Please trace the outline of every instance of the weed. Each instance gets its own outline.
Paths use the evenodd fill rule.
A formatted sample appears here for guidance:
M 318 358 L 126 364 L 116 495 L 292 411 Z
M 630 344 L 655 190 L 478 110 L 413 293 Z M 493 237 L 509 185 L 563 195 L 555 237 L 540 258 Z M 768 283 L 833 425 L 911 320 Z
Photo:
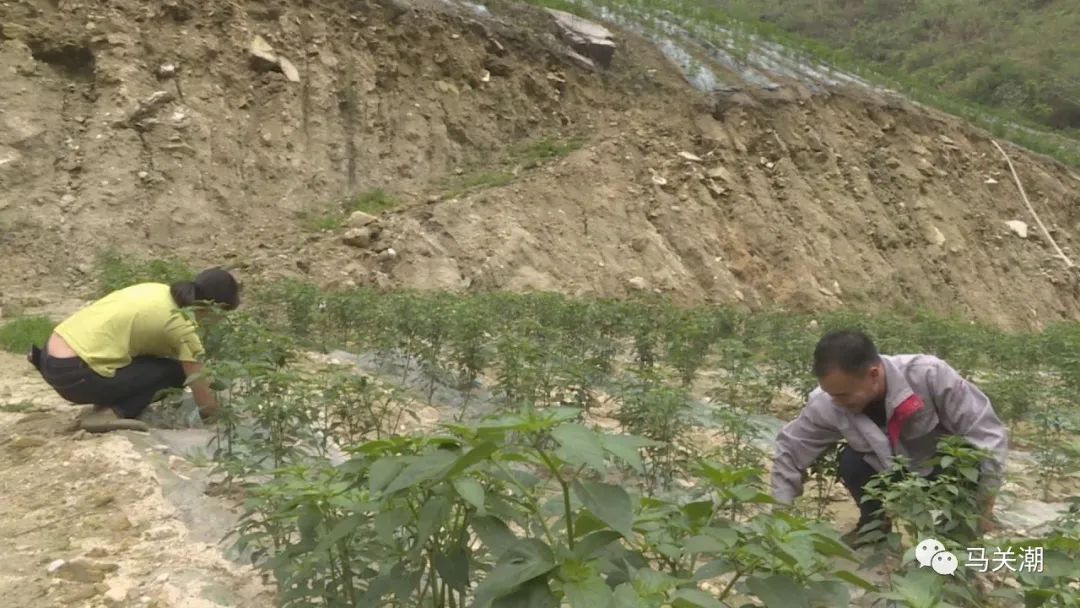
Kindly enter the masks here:
M 56 324 L 49 318 L 42 316 L 30 316 L 12 319 L 0 325 L 0 348 L 8 352 L 19 354 L 26 354 L 30 349 L 31 345 L 43 346 L 48 340 Z
M 33 403 L 26 401 L 21 402 L 16 402 L 0 404 L 0 411 L 8 413 L 24 413 L 32 411 L 36 408 Z
M 189 280 L 194 275 L 194 271 L 187 262 L 174 256 L 160 258 L 142 259 L 122 253 L 114 249 L 106 249 L 99 254 L 97 260 L 97 296 L 102 297 L 113 291 L 142 282 L 157 282 L 170 283 L 182 280 Z

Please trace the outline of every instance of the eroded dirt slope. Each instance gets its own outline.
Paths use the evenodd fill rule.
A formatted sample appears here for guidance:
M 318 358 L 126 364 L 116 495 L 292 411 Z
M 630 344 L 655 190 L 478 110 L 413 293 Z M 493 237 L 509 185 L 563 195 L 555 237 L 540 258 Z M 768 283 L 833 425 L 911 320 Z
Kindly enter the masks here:
M 88 284 L 93 252 L 110 244 L 139 254 L 180 252 L 199 263 L 225 263 L 253 276 L 311 276 L 321 282 L 461 288 L 537 288 L 620 296 L 641 288 L 669 292 L 681 300 L 828 308 L 843 303 L 882 307 L 903 303 L 955 310 L 1013 327 L 1075 317 L 1080 307 L 1077 278 L 1054 259 L 988 136 L 956 120 L 862 88 L 813 87 L 777 74 L 778 89 L 765 90 L 717 68 L 728 92 L 711 97 L 692 87 L 654 43 L 614 27 L 617 49 L 611 67 L 594 70 L 569 57 L 550 14 L 520 5 L 376 2 L 59 2 L 17 0 L 0 6 L 0 251 L 6 264 L 0 286 L 8 305 Z M 1007 145 L 1037 211 L 1070 256 L 1080 229 L 1080 178 L 1060 164 Z M 347 227 L 318 232 L 296 217 L 377 187 L 389 191 L 400 207 L 379 219 L 379 237 L 359 248 L 341 243 Z M 535 167 L 513 162 L 521 145 L 572 138 L 582 145 L 570 154 Z M 251 59 L 256 35 L 292 69 Z M 1029 224 L 1025 239 L 1004 224 L 1016 220 Z M 455 195 L 456 183 L 490 186 Z

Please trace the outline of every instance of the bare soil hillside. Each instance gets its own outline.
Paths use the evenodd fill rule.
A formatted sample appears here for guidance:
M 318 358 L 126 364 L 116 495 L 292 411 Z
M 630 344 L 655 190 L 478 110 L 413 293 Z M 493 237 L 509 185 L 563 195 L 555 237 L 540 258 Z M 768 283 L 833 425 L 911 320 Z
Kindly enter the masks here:
M 960 121 L 856 84 L 832 87 L 777 73 L 764 88 L 714 64 L 725 85 L 702 93 L 653 41 L 611 25 L 617 49 L 608 67 L 574 56 L 550 13 L 524 5 L 385 1 L 258 2 L 10 0 L 0 5 L 0 183 L 0 305 L 32 303 L 64 290 L 86 291 L 94 254 L 107 245 L 142 255 L 182 254 L 197 263 L 224 263 L 250 276 L 309 276 L 327 285 L 368 284 L 457 289 L 532 288 L 615 296 L 643 289 L 663 291 L 682 301 L 821 308 L 847 303 L 873 308 L 906 305 L 952 310 L 1011 327 L 1034 325 L 1080 313 L 1080 285 L 1039 232 L 990 137 Z M 1080 178 L 1058 163 L 1006 145 L 1038 214 L 1070 256 L 1080 235 Z M 364 228 L 312 221 L 378 188 L 395 204 Z M 1005 222 L 1026 222 L 1026 238 Z

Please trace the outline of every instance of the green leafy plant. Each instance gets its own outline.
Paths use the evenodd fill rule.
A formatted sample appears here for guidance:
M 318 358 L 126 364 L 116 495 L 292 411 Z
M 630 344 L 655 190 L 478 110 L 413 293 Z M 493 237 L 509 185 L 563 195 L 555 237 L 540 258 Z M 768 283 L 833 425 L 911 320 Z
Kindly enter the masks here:
M 29 352 L 31 345 L 44 346 L 51 335 L 56 323 L 46 316 L 29 316 L 11 319 L 4 322 L 0 327 L 0 348 L 8 352 L 19 354 L 25 354 Z
M 96 296 L 102 297 L 113 291 L 142 282 L 159 282 L 169 284 L 176 281 L 190 280 L 196 273 L 186 261 L 174 256 L 146 259 L 124 253 L 110 248 L 99 253 L 96 260 L 97 268 L 97 285 Z

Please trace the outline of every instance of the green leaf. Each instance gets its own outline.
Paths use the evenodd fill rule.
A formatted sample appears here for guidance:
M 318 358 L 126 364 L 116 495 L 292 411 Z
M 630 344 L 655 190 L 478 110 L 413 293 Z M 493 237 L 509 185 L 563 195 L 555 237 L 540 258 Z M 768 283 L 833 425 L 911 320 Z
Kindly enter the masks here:
M 447 462 L 446 452 L 437 451 L 418 457 L 410 462 L 404 469 L 384 490 L 385 494 L 392 494 L 402 489 L 415 487 L 421 484 L 438 478 L 453 465 L 453 461 Z
M 498 599 L 515 594 L 527 582 L 544 576 L 557 567 L 551 549 L 544 543 L 536 539 L 524 539 L 518 541 L 505 551 L 498 559 L 495 566 L 475 589 L 475 608 L 486 608 Z
M 836 577 L 861 588 L 869 592 L 875 592 L 879 590 L 876 585 L 852 572 L 845 570 L 838 570 L 831 573 Z
M 492 516 L 475 516 L 470 519 L 470 525 L 494 556 L 499 557 L 519 541 L 507 525 L 502 520 Z
M 396 543 L 394 535 L 398 528 L 411 522 L 412 518 L 410 511 L 403 507 L 399 507 L 380 512 L 375 517 L 374 521 L 376 534 L 381 541 L 387 545 L 393 545 Z
M 816 607 L 823 607 L 846 606 L 850 605 L 850 596 L 848 588 L 842 582 L 836 581 L 815 581 L 809 583 L 808 596 L 810 604 Z
M 297 520 L 297 528 L 304 542 L 313 541 L 318 525 L 322 520 L 322 514 L 318 508 L 313 505 L 305 504 L 300 507 L 300 514 Z
M 1040 574 L 1054 578 L 1065 577 L 1075 577 L 1077 570 L 1076 561 L 1063 552 L 1055 549 L 1044 550 L 1043 568 Z M 1018 563 L 1022 562 L 1024 554 L 1020 549 L 1019 554 Z
M 671 594 L 670 599 L 673 608 L 723 608 L 723 605 L 713 596 L 701 590 L 684 588 L 685 589 L 678 589 Z
M 372 493 L 378 493 L 391 483 L 396 476 L 405 468 L 405 462 L 399 457 L 394 456 L 381 459 L 371 465 L 368 476 L 369 488 Z
M 947 456 L 943 456 L 940 462 L 941 469 L 946 469 L 955 461 L 955 457 L 950 455 L 945 455 Z
M 441 528 L 443 524 L 450 516 L 452 509 L 452 504 L 446 496 L 437 496 L 427 500 L 420 511 L 418 522 L 416 541 L 416 546 L 420 547 L 425 543 Z
M 696 501 L 685 504 L 681 508 L 682 512 L 693 522 L 699 522 L 707 520 L 712 516 L 715 506 L 713 501 Z
M 497 599 L 491 604 L 491 608 L 559 608 L 559 603 L 549 586 L 549 582 L 544 578 L 536 578 L 525 583 L 515 592 Z M 482 608 L 478 602 L 473 608 Z
M 684 554 L 701 553 L 724 553 L 738 542 L 739 536 L 735 530 L 728 528 L 716 528 L 714 529 L 709 529 L 703 534 L 691 537 L 686 540 L 683 548 Z
M 411 571 L 406 570 L 407 566 L 407 562 L 399 562 L 391 571 L 393 575 L 390 583 L 391 588 L 399 602 L 407 601 L 409 597 L 415 593 L 419 588 L 423 573 L 419 570 Z
M 658 442 L 633 435 L 625 435 L 603 434 L 600 438 L 601 444 L 605 450 L 626 463 L 639 473 L 644 473 L 644 466 L 639 450 L 645 447 L 662 445 Z
M 470 586 L 469 573 L 469 556 L 463 547 L 454 547 L 445 553 L 441 552 L 434 555 L 434 562 L 436 570 L 441 578 L 453 589 L 463 593 Z
M 810 608 L 804 591 L 795 581 L 786 575 L 775 574 L 766 578 L 754 577 L 747 580 L 747 586 L 753 594 L 763 601 L 768 608 Z
M 594 576 L 583 581 L 577 582 L 569 582 L 563 585 L 563 589 L 571 608 L 614 608 L 613 592 L 602 579 Z
M 455 490 L 464 500 L 475 507 L 479 515 L 485 515 L 485 503 L 484 505 L 485 492 L 483 486 L 473 478 L 462 478 L 454 479 L 452 483 Z
M 651 608 L 651 604 L 645 602 L 634 589 L 631 583 L 622 583 L 616 587 L 613 594 L 614 608 Z
M 1038 608 L 1043 605 L 1049 600 L 1053 598 L 1054 594 L 1053 590 L 1041 589 L 1024 589 L 1024 604 L 1025 608 Z
M 603 447 L 596 433 L 578 424 L 564 424 L 552 430 L 551 435 L 562 445 L 556 452 L 560 459 L 575 465 L 586 464 L 600 473 L 606 469 L 606 465 Z
M 693 576 L 693 581 L 699 581 L 714 578 L 735 570 L 734 566 L 730 561 L 721 558 L 710 561 L 698 569 Z
M 574 530 L 574 534 L 577 539 L 593 532 L 607 529 L 606 524 L 588 510 L 583 510 L 578 513 L 575 519 Z
M 394 577 L 392 573 L 388 571 L 378 576 L 371 581 L 364 596 L 364 601 L 365 605 L 382 605 L 381 599 L 391 590 Z
M 490 457 L 498 449 L 498 445 L 492 442 L 485 442 L 475 447 L 468 452 L 459 457 L 443 476 L 448 479 L 455 477 L 469 468 Z
M 666 595 L 669 590 L 673 589 L 679 581 L 670 575 L 654 570 L 648 567 L 642 567 L 637 570 L 633 578 L 636 589 L 641 593 L 647 596 L 658 595 Z
M 327 535 L 321 538 L 318 545 L 312 551 L 316 553 L 320 553 L 325 551 L 360 528 L 361 524 L 370 518 L 369 514 L 365 513 L 355 513 L 338 522 Z
M 582 538 L 576 543 L 573 553 L 578 559 L 585 560 L 589 559 L 612 543 L 617 541 L 622 538 L 621 534 L 612 530 L 600 530 L 590 533 Z
M 573 489 L 576 496 L 589 511 L 613 529 L 628 539 L 632 539 L 633 509 L 631 498 L 622 487 L 610 484 L 589 481 L 583 482 L 576 478 L 573 483 Z

